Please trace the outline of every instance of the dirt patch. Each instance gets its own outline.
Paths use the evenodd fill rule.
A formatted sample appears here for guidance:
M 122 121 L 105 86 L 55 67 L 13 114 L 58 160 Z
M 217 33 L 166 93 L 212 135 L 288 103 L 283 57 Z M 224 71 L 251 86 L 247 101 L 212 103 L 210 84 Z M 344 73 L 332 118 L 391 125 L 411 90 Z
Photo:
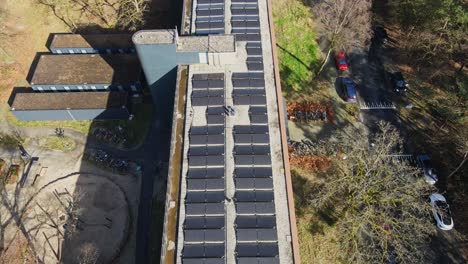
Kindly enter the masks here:
M 119 196 L 113 191 L 115 191 L 110 183 L 103 183 L 98 186 L 96 191 L 94 195 L 94 199 L 93 204 L 94 206 L 107 212 L 108 212 L 116 208 L 117 205 L 114 201 L 116 197 L 114 196 Z

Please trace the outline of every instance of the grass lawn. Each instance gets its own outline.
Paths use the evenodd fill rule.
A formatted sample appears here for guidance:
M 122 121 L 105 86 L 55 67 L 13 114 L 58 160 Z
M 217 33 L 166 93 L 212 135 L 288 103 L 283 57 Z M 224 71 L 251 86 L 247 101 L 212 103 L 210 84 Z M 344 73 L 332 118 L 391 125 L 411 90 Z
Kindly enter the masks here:
M 280 71 L 283 90 L 286 97 L 292 96 L 296 93 L 308 93 L 312 91 L 312 87 L 311 80 L 317 67 L 320 62 L 321 54 L 316 42 L 316 36 L 313 29 L 313 22 L 310 8 L 304 5 L 302 1 L 298 0 L 278 0 L 273 2 L 273 10 L 278 53 L 280 64 Z
M 39 141 L 39 147 L 40 147 L 47 150 L 54 150 L 66 152 L 72 151 L 76 146 L 76 145 L 75 141 L 71 138 L 64 136 L 65 137 L 51 136 L 46 136 L 48 137 L 41 138 Z

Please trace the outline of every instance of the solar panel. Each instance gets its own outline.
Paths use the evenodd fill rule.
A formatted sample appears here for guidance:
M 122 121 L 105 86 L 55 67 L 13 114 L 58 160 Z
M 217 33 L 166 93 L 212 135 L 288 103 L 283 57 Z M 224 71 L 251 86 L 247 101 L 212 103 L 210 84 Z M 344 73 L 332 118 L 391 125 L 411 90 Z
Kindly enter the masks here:
M 187 216 L 196 215 L 202 215 L 200 216 L 207 215 L 224 215 L 224 203 L 186 203 L 186 214 Z
M 268 134 L 234 134 L 234 140 L 235 144 L 265 144 L 269 143 L 269 138 Z
M 188 165 L 192 167 L 193 166 L 220 166 L 224 165 L 224 160 L 225 160 L 223 155 L 212 155 L 208 156 L 188 156 Z
M 212 203 L 223 202 L 225 199 L 225 195 L 224 191 L 188 191 L 186 194 L 186 199 L 185 197 L 186 202 L 193 203 Z
M 269 202 L 274 200 L 274 195 L 273 191 L 268 191 L 251 190 L 247 191 L 236 191 L 235 196 L 235 200 L 241 202 Z
M 205 16 L 223 16 L 224 14 L 224 10 L 222 9 L 214 9 L 208 10 L 198 9 L 196 10 L 196 14 L 198 17 Z
M 199 258 L 206 257 L 224 257 L 225 247 L 224 243 L 219 243 L 221 244 L 185 244 L 183 248 L 182 255 L 183 258 L 188 258 L 195 257 Z
M 268 116 L 265 114 L 251 114 L 249 115 L 250 119 L 250 122 L 253 124 L 267 124 L 268 122 Z
M 215 190 L 224 190 L 225 185 L 224 178 L 216 178 L 214 179 L 187 179 L 187 190 L 192 191 L 196 191 Z M 192 201 L 187 201 L 190 202 Z
M 194 80 L 196 79 L 192 80 L 192 89 L 205 89 L 209 87 L 209 85 L 208 80 Z
M 255 56 L 256 55 L 262 55 L 262 49 L 260 48 L 247 47 L 246 50 L 247 48 L 247 55 Z
M 224 105 L 224 99 L 223 97 L 225 96 L 222 96 L 218 97 L 208 97 L 207 103 L 206 105 L 210 106 L 219 105 L 217 106 L 221 105 Z
M 265 89 L 251 89 L 245 88 L 237 89 L 239 88 L 234 88 L 233 93 L 233 95 L 238 95 L 242 96 L 251 95 L 265 95 Z
M 233 129 L 234 134 L 257 134 L 268 133 L 269 129 L 267 125 L 236 125 L 238 126 L 234 126 L 234 131 Z
M 212 79 L 208 80 L 208 84 L 209 88 L 224 88 L 225 84 L 224 82 L 224 78 L 222 79 Z
M 275 214 L 275 211 L 274 202 L 239 202 L 235 204 L 236 206 L 236 210 L 237 214 L 242 215 L 269 214 Z
M 278 256 L 278 247 L 277 243 L 237 243 L 236 250 L 237 256 L 240 257 L 274 257 Z
M 262 71 L 264 68 L 263 66 L 263 62 L 259 63 L 261 62 L 247 62 L 247 66 L 248 70 L 258 71 Z
M 224 73 L 207 73 L 203 74 L 193 74 L 192 76 L 192 80 L 224 80 Z
M 231 6 L 231 13 L 234 15 L 258 15 L 258 8 L 250 8 L 246 9 L 238 8 L 232 8 Z
M 273 182 L 272 178 L 236 178 L 235 181 L 236 185 L 236 189 L 245 190 L 261 189 L 265 190 L 269 190 L 273 189 Z
M 234 153 L 237 154 L 266 154 L 270 153 L 270 147 L 267 145 L 238 145 L 234 147 Z
M 262 47 L 261 43 L 257 42 L 248 42 L 246 45 L 247 48 L 251 48 L 255 47 L 260 48 Z M 257 74 L 256 72 L 255 74 Z
M 220 22 L 216 21 L 204 22 L 205 21 L 201 22 L 196 22 L 196 28 L 202 29 L 213 28 L 224 28 L 224 21 Z
M 215 115 L 224 114 L 225 109 L 223 108 L 225 107 L 219 106 L 216 106 L 212 107 L 207 107 L 206 114 L 211 115 Z
M 186 229 L 215 229 L 224 228 L 225 224 L 225 217 L 223 216 L 209 217 L 211 216 L 206 216 L 202 217 L 187 217 L 185 218 L 184 227 Z
M 257 216 L 237 216 L 235 222 L 236 228 L 272 228 L 276 227 L 276 217 L 271 215 L 265 215 L 267 216 L 259 215 Z
M 192 126 L 190 129 L 189 134 L 192 135 L 207 135 L 220 134 L 224 134 L 224 126 Z
M 236 167 L 234 171 L 234 173 L 235 177 L 240 178 L 262 178 L 271 177 L 272 175 L 272 168 L 270 167 L 247 167 L 249 168 L 243 167 Z
M 269 155 L 261 154 L 256 155 L 248 154 L 247 155 L 243 154 L 242 155 L 236 154 L 235 156 L 234 154 L 235 164 L 242 165 L 270 165 L 271 163 L 271 159 Z M 253 135 L 251 136 L 255 136 L 257 135 Z
M 197 145 L 216 144 L 224 144 L 224 136 L 221 134 L 214 134 L 210 135 L 190 135 L 189 138 L 189 143 L 192 145 Z
M 197 3 L 200 4 L 207 4 L 212 3 L 210 4 L 217 3 L 223 3 L 224 5 L 224 0 L 198 0 Z
M 277 241 L 277 234 L 276 229 L 245 229 L 237 228 L 236 230 L 237 242 L 258 242 L 256 241 L 264 242 L 268 242 Z
M 275 257 L 239 257 L 235 260 L 238 261 L 235 263 L 240 264 L 280 264 L 279 258 Z M 191 264 L 193 263 L 188 263 Z
M 225 264 L 225 259 L 223 258 L 183 258 L 182 261 L 183 264 Z M 256 264 L 264 264 L 264 263 L 253 263 Z M 244 263 L 242 264 L 246 264 L 248 263 Z M 273 263 L 271 264 L 275 264 L 277 263 Z M 268 264 L 266 262 L 265 264 Z
M 215 146 L 211 145 L 204 145 L 202 146 L 191 146 L 188 151 L 188 156 L 195 156 L 214 155 L 219 155 L 224 154 L 224 146 L 220 146 L 216 145 Z
M 207 124 L 210 125 L 215 125 L 224 124 L 225 120 L 225 116 L 223 115 L 208 115 L 206 116 Z
M 258 28 L 260 25 L 259 21 L 232 21 L 232 27 L 238 27 L 245 28 L 254 27 Z
M 224 177 L 224 168 L 188 168 L 187 178 L 211 178 L 220 178 Z
M 205 97 L 209 96 L 209 93 L 207 89 L 201 89 L 197 90 L 193 90 L 191 95 L 192 99 L 195 98 L 201 97 Z
M 184 230 L 184 242 L 187 243 L 196 243 L 217 242 L 224 242 L 225 240 L 225 230 L 221 229 L 191 229 L 187 230 Z
M 251 106 L 249 109 L 249 113 L 258 114 L 266 114 L 267 112 L 267 107 L 265 106 Z

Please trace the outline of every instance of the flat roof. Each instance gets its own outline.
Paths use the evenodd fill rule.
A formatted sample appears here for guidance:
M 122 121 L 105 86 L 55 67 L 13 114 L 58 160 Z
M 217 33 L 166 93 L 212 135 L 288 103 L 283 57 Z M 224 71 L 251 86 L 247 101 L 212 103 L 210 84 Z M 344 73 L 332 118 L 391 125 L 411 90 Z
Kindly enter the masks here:
M 71 55 L 42 55 L 38 62 L 31 80 L 31 85 L 64 85 L 68 84 L 72 85 L 81 84 L 117 84 L 130 85 L 138 82 L 140 77 L 141 67 L 137 56 L 129 54 L 101 55 L 97 54 L 75 54 Z
M 52 41 L 49 48 L 112 48 L 116 49 L 123 48 L 121 49 L 129 48 L 133 47 L 132 38 L 132 34 L 54 34 Z
M 235 52 L 235 39 L 234 35 L 209 35 L 205 36 L 179 36 L 177 43 L 177 51 L 197 51 L 218 52 L 216 53 L 223 52 Z
M 120 108 L 126 105 L 128 94 L 125 92 L 59 92 L 61 93 L 54 92 L 49 93 L 17 93 L 11 106 L 11 110 L 58 110 L 69 109 L 73 110 L 82 109 L 103 109 Z
M 171 44 L 175 43 L 175 39 L 177 35 L 177 32 L 173 29 L 165 29 L 163 30 L 143 30 L 136 32 L 133 36 L 133 40 L 135 44 L 143 44 L 141 45 L 149 44 L 147 45 L 156 44 Z

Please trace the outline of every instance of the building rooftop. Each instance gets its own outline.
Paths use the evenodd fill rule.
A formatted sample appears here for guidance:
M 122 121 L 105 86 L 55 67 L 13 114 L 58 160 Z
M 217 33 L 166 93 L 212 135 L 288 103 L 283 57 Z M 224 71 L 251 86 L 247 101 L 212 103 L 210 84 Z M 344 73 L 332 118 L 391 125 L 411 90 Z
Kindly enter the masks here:
M 175 39 L 177 35 L 177 32 L 173 29 L 166 29 L 162 30 L 143 30 L 136 32 L 133 36 L 133 40 L 135 44 L 145 45 L 148 44 L 171 44 L 175 42 Z
M 217 52 L 221 53 L 226 52 L 235 52 L 235 37 L 232 35 L 209 35 L 205 36 L 179 36 L 177 43 L 177 51 L 194 51 Z
M 117 84 L 130 85 L 138 82 L 140 78 L 141 67 L 137 56 L 128 54 L 104 55 L 95 54 L 91 55 L 85 54 L 75 54 L 71 55 L 42 55 L 39 60 L 31 79 L 31 85 L 64 85 L 68 84 L 72 85 L 77 84 Z
M 95 48 L 99 49 L 103 48 L 124 49 L 133 47 L 132 38 L 132 34 L 54 34 L 49 48 Z
M 11 108 L 13 110 L 61 110 L 68 109 L 72 110 L 81 109 L 101 109 L 120 108 L 127 105 L 127 92 L 61 92 L 59 93 L 17 93 L 14 98 Z

